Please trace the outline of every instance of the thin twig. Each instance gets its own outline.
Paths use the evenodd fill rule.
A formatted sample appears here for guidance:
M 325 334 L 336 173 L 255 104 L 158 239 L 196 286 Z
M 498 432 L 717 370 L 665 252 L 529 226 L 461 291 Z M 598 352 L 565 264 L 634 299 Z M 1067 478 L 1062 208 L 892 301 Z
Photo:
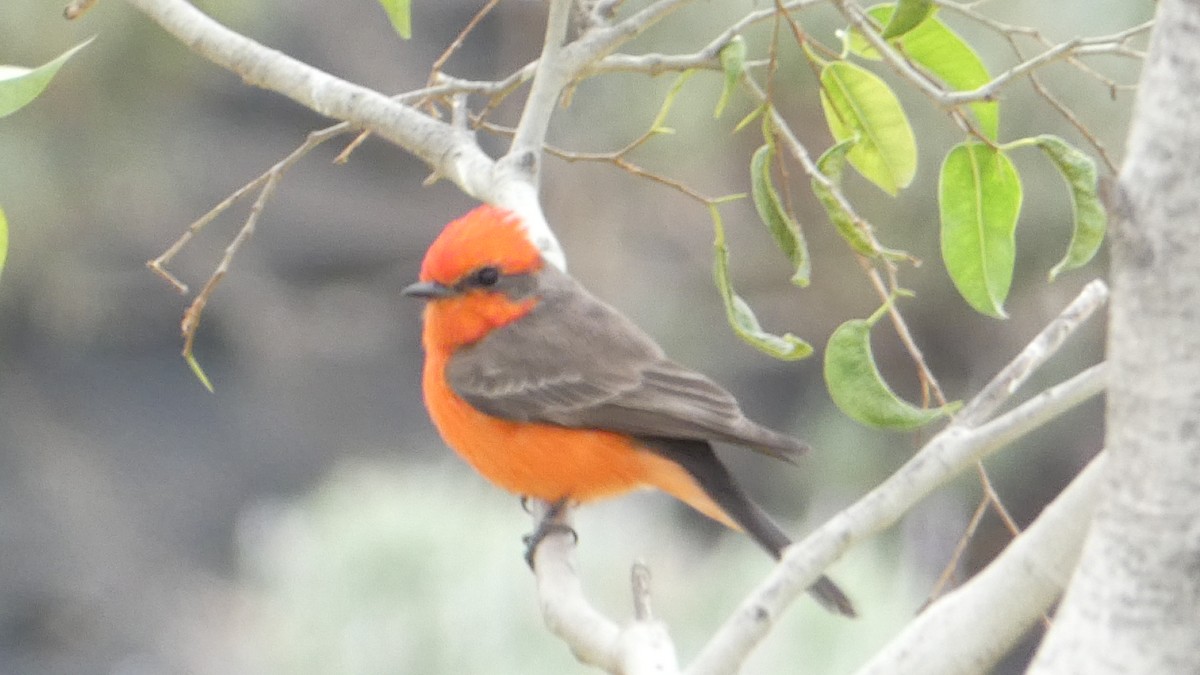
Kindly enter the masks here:
M 997 514 L 1011 535 L 1015 536 L 1020 533 L 1020 528 L 1003 503 L 982 462 L 977 462 L 976 468 L 985 497 L 992 505 Z
M 308 134 L 305 141 L 298 147 L 263 173 L 231 194 L 190 225 L 178 239 L 159 256 L 147 262 L 148 267 L 171 285 L 181 294 L 188 293 L 188 286 L 164 268 L 184 246 L 205 226 L 250 192 L 262 188 L 266 191 L 265 185 L 279 176 L 315 148 L 326 141 L 352 129 L 351 124 L 343 122 Z
M 267 201 L 279 182 L 282 172 L 271 172 L 263 185 L 262 189 L 255 201 L 245 222 L 242 227 L 226 249 L 223 256 L 212 275 L 185 311 L 181 323 L 181 333 L 184 339 L 184 344 L 181 354 L 194 368 L 193 346 L 196 333 L 198 329 L 203 311 L 216 288 L 229 271 L 233 257 L 254 232 L 257 221 L 263 210 Z M 211 389 L 211 385 L 201 376 L 206 386 Z
M 464 43 L 466 39 L 486 16 L 499 4 L 500 0 L 488 0 L 484 5 L 472 18 L 443 52 L 432 64 L 427 85 L 432 86 L 436 81 L 443 67 Z
M 1107 380 L 1105 364 L 1097 365 L 1063 383 L 1047 389 L 1011 411 L 987 423 L 980 424 L 1015 392 L 1022 382 L 1075 332 L 1106 296 L 1102 282 L 1093 282 L 984 387 L 954 420 L 925 445 L 904 466 L 860 500 L 825 523 L 811 535 L 789 549 L 783 561 L 741 605 L 704 648 L 689 672 L 695 675 L 732 672 L 771 628 L 772 622 L 795 597 L 804 591 L 830 563 L 859 541 L 891 525 L 914 504 L 950 478 L 982 458 L 1104 390 Z
M 1065 340 L 1075 333 L 1079 326 L 1106 302 L 1109 294 L 1107 285 L 1099 278 L 1088 283 L 1071 303 L 1053 320 L 1042 329 L 1013 360 L 1008 363 L 955 417 L 956 422 L 970 426 L 977 426 L 987 419 L 1043 364 L 1059 349 Z
M 990 499 L 985 496 L 981 499 L 942 571 L 929 594 L 926 606 L 941 596 L 943 591 L 956 575 L 961 560 L 978 527 L 989 509 Z
M 919 90 L 943 107 L 950 107 L 972 102 L 995 100 L 1000 89 L 1016 78 L 1051 63 L 1081 55 L 1110 54 L 1141 59 L 1141 53 L 1125 48 L 1125 41 L 1150 29 L 1151 21 L 1110 35 L 1085 38 L 1074 38 L 1049 47 L 1037 55 L 1021 62 L 971 91 L 946 91 L 925 77 L 887 41 L 883 39 L 864 10 L 851 0 L 838 0 L 835 4 L 844 16 L 880 54 L 890 67 Z
M 484 6 L 468 23 L 438 58 L 432 64 L 426 86 L 426 90 L 434 90 L 439 81 L 441 70 L 449 59 L 461 46 L 467 37 L 484 17 L 498 4 L 500 0 L 489 0 Z M 346 163 L 351 155 L 371 134 L 370 130 L 364 130 L 334 159 L 335 163 L 342 164 Z M 413 106 L 419 108 L 424 107 L 435 94 L 426 92 Z M 459 92 L 445 92 L 449 93 L 461 93 Z
M 997 663 L 1012 649 L 1038 618 L 1060 597 L 1078 563 L 1089 523 L 1103 492 L 1110 457 L 1102 452 L 1047 506 L 1027 530 L 972 579 L 934 603 L 904 627 L 902 631 L 855 672 L 859 675 L 891 675 L 895 673 L 992 673 Z
M 1099 364 L 1060 384 L 1050 388 L 1011 411 L 977 428 L 969 428 L 954 422 L 937 435 L 899 470 L 853 505 L 833 517 L 806 538 L 789 548 L 780 564 L 750 594 L 707 644 L 687 672 L 691 675 L 703 675 L 734 672 L 747 655 L 768 633 L 776 617 L 815 581 L 823 569 L 856 544 L 893 524 L 920 500 L 976 461 L 996 451 L 1103 391 L 1107 381 L 1105 364 Z

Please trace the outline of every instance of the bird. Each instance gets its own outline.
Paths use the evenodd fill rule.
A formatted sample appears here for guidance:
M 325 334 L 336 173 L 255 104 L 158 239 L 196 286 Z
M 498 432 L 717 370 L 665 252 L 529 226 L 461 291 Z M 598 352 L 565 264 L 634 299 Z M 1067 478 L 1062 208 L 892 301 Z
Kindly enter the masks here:
M 736 482 L 714 452 L 713 441 L 744 447 L 791 463 L 807 449 L 803 442 L 748 420 L 733 396 L 711 379 L 668 358 L 659 345 L 619 311 L 591 294 L 575 279 L 544 258 L 519 215 L 484 203 L 448 224 L 427 249 L 417 281 L 403 289 L 402 294 L 424 300 L 422 340 L 424 351 L 422 386 L 426 408 L 443 441 L 488 481 L 514 494 L 547 502 L 551 511 L 529 543 L 528 560 L 554 514 L 568 504 L 582 504 L 646 488 L 657 488 L 731 529 L 744 532 L 778 560 L 792 541 Z M 855 617 L 854 604 L 834 581 L 822 575 L 808 590 L 829 611 Z

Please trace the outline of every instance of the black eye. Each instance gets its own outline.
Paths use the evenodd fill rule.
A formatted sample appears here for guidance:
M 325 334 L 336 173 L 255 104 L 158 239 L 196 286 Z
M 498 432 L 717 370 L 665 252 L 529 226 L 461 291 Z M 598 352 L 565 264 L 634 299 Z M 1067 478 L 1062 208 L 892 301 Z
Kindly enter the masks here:
M 486 266 L 478 270 L 473 274 L 471 279 L 472 285 L 483 287 L 489 287 L 495 285 L 499 280 L 501 276 L 500 270 L 494 266 Z

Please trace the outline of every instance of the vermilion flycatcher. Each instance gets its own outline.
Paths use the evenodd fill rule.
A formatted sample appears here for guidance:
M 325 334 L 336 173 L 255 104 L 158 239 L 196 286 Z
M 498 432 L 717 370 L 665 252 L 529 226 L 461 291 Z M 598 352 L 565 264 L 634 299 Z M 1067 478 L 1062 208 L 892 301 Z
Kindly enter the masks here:
M 791 541 L 738 486 L 712 450 L 711 441 L 731 443 L 791 462 L 806 449 L 805 444 L 746 419 L 732 395 L 709 379 L 668 359 L 660 347 L 618 311 L 594 297 L 572 278 L 544 260 L 517 216 L 492 206 L 481 206 L 448 225 L 427 251 L 418 282 L 404 289 L 404 294 L 425 299 L 423 391 L 430 416 L 446 442 L 487 479 L 510 492 L 555 504 L 582 503 L 647 487 L 659 488 L 734 530 L 743 530 L 778 559 Z M 824 575 L 809 589 L 828 609 L 849 616 L 856 614 L 850 600 Z

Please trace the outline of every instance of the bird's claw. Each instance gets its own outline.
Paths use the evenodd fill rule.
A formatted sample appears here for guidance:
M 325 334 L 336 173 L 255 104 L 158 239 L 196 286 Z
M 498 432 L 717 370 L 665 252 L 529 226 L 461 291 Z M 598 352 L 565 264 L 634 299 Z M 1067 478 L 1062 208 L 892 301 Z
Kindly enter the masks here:
M 572 536 L 574 545 L 578 543 L 579 539 L 578 533 L 571 527 L 562 523 L 543 521 L 533 532 L 522 537 L 522 541 L 526 546 L 525 559 L 531 570 L 535 569 L 534 558 L 537 548 L 547 536 L 557 533 L 567 533 Z
M 556 520 L 563 511 L 567 504 L 566 498 L 550 503 L 549 507 L 533 532 L 522 537 L 522 541 L 526 546 L 525 559 L 531 570 L 535 569 L 534 558 L 538 547 L 547 536 L 557 533 L 568 533 L 572 536 L 573 544 L 577 544 L 579 540 L 578 533 L 571 527 Z M 526 511 L 530 511 L 528 503 L 529 497 L 522 496 L 521 500 L 522 506 Z

